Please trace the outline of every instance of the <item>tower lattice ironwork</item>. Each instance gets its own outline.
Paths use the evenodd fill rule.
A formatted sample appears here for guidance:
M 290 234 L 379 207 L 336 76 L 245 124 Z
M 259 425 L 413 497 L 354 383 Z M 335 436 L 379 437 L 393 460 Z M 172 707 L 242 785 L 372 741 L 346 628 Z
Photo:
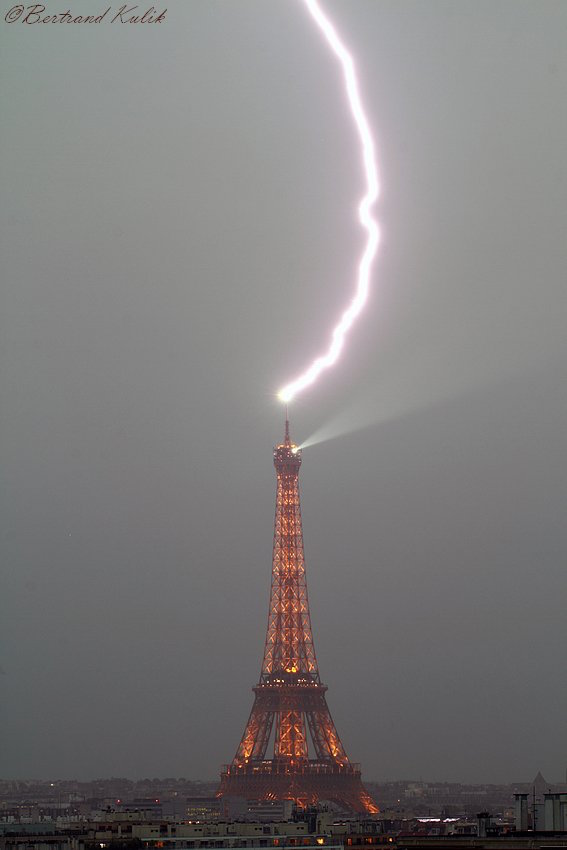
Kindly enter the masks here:
M 329 711 L 325 695 L 327 688 L 321 681 L 315 653 L 308 602 L 298 480 L 302 451 L 291 442 L 287 418 L 284 442 L 274 448 L 274 463 L 277 475 L 277 487 L 271 589 L 267 633 L 259 683 L 254 689 L 254 703 L 234 760 L 223 768 L 218 796 L 234 796 L 257 800 L 293 799 L 300 806 L 314 805 L 320 800 L 328 800 L 359 813 L 378 813 L 378 808 L 361 782 L 360 765 L 350 762 Z M 273 739 L 273 756 L 266 756 Z

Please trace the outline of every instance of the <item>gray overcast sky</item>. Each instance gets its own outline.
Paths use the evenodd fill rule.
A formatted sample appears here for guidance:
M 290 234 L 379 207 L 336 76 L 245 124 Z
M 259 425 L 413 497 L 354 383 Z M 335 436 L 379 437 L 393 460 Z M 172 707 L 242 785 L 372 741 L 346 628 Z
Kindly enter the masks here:
M 12 0 L 4 0 L 0 22 L 2 216 L 1 221 L 2 538 L 0 775 L 8 777 L 178 776 L 213 778 L 234 753 L 250 708 L 266 630 L 275 486 L 271 449 L 284 430 L 275 390 L 319 351 L 350 290 L 361 237 L 352 215 L 362 185 L 357 148 L 335 64 L 299 2 L 280 0 L 173 0 L 162 25 L 30 26 L 3 22 Z M 338 366 L 292 408 L 292 430 L 297 442 L 340 418 L 352 432 L 305 450 L 301 481 L 309 588 L 317 652 L 330 707 L 347 750 L 369 779 L 417 777 L 477 781 L 530 780 L 539 768 L 550 781 L 562 779 L 567 762 L 566 579 L 567 409 L 565 388 L 567 128 L 567 4 L 562 0 L 326 1 L 357 60 L 362 90 L 375 132 L 383 191 L 377 210 L 384 234 L 371 299 Z M 76 14 L 101 12 L 106 2 L 74 0 Z M 49 13 L 68 7 L 46 0 Z

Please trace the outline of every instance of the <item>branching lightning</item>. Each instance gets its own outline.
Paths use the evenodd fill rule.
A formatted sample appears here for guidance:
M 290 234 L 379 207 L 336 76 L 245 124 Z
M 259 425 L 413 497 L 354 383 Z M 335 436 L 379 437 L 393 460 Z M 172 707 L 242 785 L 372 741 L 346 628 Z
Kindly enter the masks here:
M 379 240 L 378 224 L 371 211 L 379 191 L 374 145 L 367 118 L 363 108 L 359 92 L 354 61 L 338 34 L 332 22 L 320 7 L 318 0 L 302 0 L 337 58 L 342 68 L 349 107 L 361 142 L 361 153 L 366 185 L 364 194 L 358 206 L 358 216 L 361 224 L 367 233 L 366 243 L 359 262 L 355 294 L 331 334 L 331 341 L 326 352 L 314 360 L 306 370 L 279 391 L 278 396 L 283 402 L 289 402 L 301 391 L 315 382 L 321 372 L 334 364 L 341 353 L 347 333 L 360 313 L 368 297 L 370 275 Z

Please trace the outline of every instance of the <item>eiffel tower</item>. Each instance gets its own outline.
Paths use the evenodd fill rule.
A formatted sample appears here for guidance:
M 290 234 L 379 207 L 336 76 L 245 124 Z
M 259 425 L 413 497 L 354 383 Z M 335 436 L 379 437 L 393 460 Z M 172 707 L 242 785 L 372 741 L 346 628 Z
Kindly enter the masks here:
M 360 766 L 350 762 L 330 714 L 325 695 L 327 690 L 320 678 L 315 652 L 309 610 L 305 568 L 298 479 L 301 462 L 301 449 L 291 442 L 287 416 L 284 442 L 274 448 L 277 488 L 271 589 L 267 633 L 259 683 L 254 689 L 255 698 L 245 730 L 232 763 L 224 766 L 217 796 L 232 796 L 255 800 L 273 800 L 292 799 L 301 807 L 314 805 L 321 800 L 331 801 L 354 812 L 372 814 L 380 811 L 362 784 Z M 268 746 L 273 739 L 273 755 L 267 757 Z M 314 752 L 311 758 L 308 731 Z

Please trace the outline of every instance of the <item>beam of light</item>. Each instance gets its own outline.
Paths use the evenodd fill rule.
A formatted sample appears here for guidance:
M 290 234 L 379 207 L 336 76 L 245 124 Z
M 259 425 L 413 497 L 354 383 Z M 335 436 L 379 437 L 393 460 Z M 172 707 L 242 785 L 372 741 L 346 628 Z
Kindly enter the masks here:
M 375 375 L 366 390 L 302 441 L 299 448 L 303 449 L 347 435 L 401 421 L 476 396 L 480 398 L 500 387 L 504 391 L 506 387 L 521 379 L 526 384 L 541 384 L 545 375 L 557 374 L 565 359 L 565 344 L 534 352 L 527 349 L 523 337 L 515 344 L 508 344 L 506 353 L 501 349 L 500 339 L 490 341 L 490 326 L 485 323 L 470 323 L 467 327 L 456 328 L 433 346 L 405 351 L 403 359 L 385 366 L 382 374 Z
M 379 240 L 378 224 L 372 214 L 372 207 L 378 195 L 379 187 L 373 140 L 366 115 L 363 108 L 359 92 L 354 62 L 331 21 L 321 8 L 317 0 L 302 0 L 341 65 L 348 103 L 360 141 L 362 163 L 366 181 L 365 192 L 358 206 L 358 216 L 361 224 L 367 233 L 366 243 L 359 262 L 355 294 L 332 332 L 329 346 L 325 353 L 315 359 L 305 371 L 281 389 L 277 395 L 283 402 L 289 402 L 301 391 L 315 382 L 321 372 L 334 364 L 340 355 L 347 333 L 360 313 L 368 297 L 370 275 Z

